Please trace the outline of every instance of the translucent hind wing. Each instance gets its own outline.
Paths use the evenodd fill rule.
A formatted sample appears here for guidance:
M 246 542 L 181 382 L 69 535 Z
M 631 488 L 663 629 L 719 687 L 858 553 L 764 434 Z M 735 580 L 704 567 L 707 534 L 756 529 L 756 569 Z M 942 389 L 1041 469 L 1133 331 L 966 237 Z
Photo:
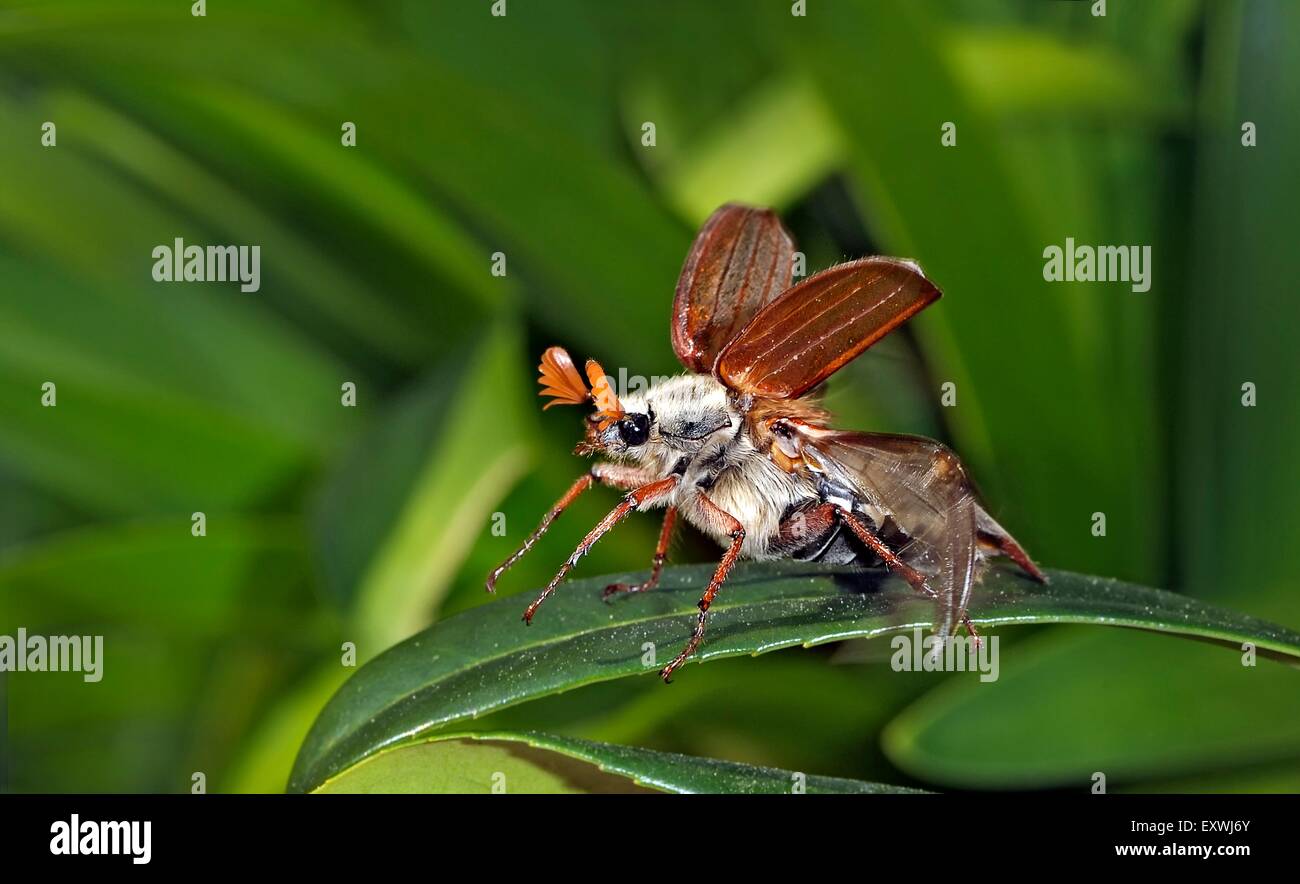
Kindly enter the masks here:
M 812 468 L 857 491 L 876 510 L 891 520 L 907 539 L 897 553 L 926 576 L 936 596 L 935 631 L 941 636 L 951 635 L 966 614 L 980 565 L 978 523 L 982 510 L 960 459 L 942 444 L 916 436 L 807 429 L 804 439 L 806 458 Z

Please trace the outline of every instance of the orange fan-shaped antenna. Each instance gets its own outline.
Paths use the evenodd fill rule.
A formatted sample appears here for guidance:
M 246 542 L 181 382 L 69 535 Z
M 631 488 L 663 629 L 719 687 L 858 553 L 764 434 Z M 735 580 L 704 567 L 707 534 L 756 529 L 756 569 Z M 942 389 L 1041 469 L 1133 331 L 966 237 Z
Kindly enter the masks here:
M 538 369 L 540 374 L 538 382 L 543 386 L 538 395 L 552 397 L 543 410 L 558 404 L 581 405 L 593 400 L 592 395 L 588 390 L 567 351 L 560 347 L 554 346 L 549 348 L 543 353 Z

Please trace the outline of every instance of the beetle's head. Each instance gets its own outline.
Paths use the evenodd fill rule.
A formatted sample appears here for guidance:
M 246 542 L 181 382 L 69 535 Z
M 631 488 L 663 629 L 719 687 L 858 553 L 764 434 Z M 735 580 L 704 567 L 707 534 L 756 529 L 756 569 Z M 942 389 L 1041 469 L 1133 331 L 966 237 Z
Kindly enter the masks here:
M 561 347 L 551 347 L 544 352 L 539 367 L 541 390 L 539 395 L 552 397 L 543 409 L 559 404 L 592 405 L 596 410 L 587 417 L 585 437 L 578 447 L 579 453 L 588 454 L 598 453 L 637 460 L 645 459 L 652 438 L 656 417 L 648 405 L 641 411 L 625 409 L 603 369 L 596 360 L 588 360 L 585 366 L 587 382 L 580 375 L 568 353 Z

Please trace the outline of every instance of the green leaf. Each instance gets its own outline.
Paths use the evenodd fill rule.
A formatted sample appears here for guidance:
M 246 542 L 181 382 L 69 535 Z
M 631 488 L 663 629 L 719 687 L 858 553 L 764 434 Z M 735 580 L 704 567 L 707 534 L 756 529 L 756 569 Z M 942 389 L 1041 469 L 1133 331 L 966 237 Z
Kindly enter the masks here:
M 769 8 L 766 25 L 795 68 L 812 81 L 844 136 L 849 184 L 869 233 L 882 251 L 915 258 L 946 294 L 939 303 L 909 324 L 930 358 L 929 377 L 956 384 L 959 406 L 943 410 L 955 447 L 973 467 L 990 499 L 1008 502 L 1015 510 L 1000 513 L 1030 548 L 1053 561 L 1124 573 L 1150 574 L 1160 512 L 1147 488 L 1157 475 L 1139 441 L 1157 436 L 1145 364 L 1150 339 L 1100 334 L 1108 328 L 1141 329 L 1150 321 L 1151 303 L 1120 287 L 1102 290 L 1043 281 L 1043 250 L 1049 244 L 1114 231 L 1061 196 L 1098 190 L 1086 152 L 1077 146 L 1066 164 L 1050 149 L 1051 128 L 1029 140 L 980 99 L 981 90 L 969 81 L 970 50 L 951 52 L 935 5 L 882 0 L 868 4 L 830 4 L 791 29 L 784 9 Z M 1122 525 L 1126 544 L 1093 544 L 1085 554 L 1077 539 L 1090 513 L 1105 511 L 1112 527 Z M 1064 457 L 1087 482 L 1062 482 L 1059 465 Z M 944 147 L 940 129 L 946 121 L 956 124 L 956 147 Z M 1082 427 L 1130 426 L 1126 434 L 1086 433 Z M 1034 200 L 1034 181 L 1051 182 L 1048 198 Z M 1092 82 L 1083 65 L 1070 62 L 1079 82 Z
M 365 659 L 429 624 L 474 539 L 488 529 L 496 503 L 527 469 L 534 412 L 526 397 L 527 373 L 515 358 L 520 348 L 513 328 L 501 327 L 491 332 L 466 362 L 463 378 L 432 427 L 434 439 L 417 439 L 427 450 L 401 489 L 394 516 L 373 549 L 358 583 L 354 615 L 361 659 Z M 382 476 L 387 468 L 383 452 L 371 450 L 365 463 L 352 466 L 363 480 Z M 353 530 L 358 507 L 373 511 L 374 505 L 357 503 L 346 518 L 335 520 L 325 542 Z M 484 445 L 484 431 L 490 429 L 492 444 Z
M 1216 4 L 1207 10 L 1201 116 L 1196 145 L 1195 199 L 1185 287 L 1170 286 L 1166 296 L 1177 362 L 1171 369 L 1180 406 L 1168 412 L 1177 430 L 1170 512 L 1182 582 L 1191 591 L 1294 623 L 1300 614 L 1295 575 L 1300 564 L 1300 522 L 1293 518 L 1300 466 L 1293 453 L 1300 442 L 1300 399 L 1292 395 L 1260 396 L 1258 406 L 1242 407 L 1242 384 L 1248 380 L 1261 390 L 1294 390 L 1300 382 L 1300 365 L 1289 342 L 1276 333 L 1276 318 L 1292 308 L 1286 268 L 1272 257 L 1286 252 L 1293 233 L 1283 224 L 1259 224 L 1257 219 L 1283 217 L 1300 193 L 1300 177 L 1292 158 L 1300 147 L 1300 123 L 1290 110 L 1300 86 L 1300 10 L 1284 5 Z M 1134 643 L 1095 633 L 1055 635 L 1022 650 L 991 689 L 962 696 L 943 687 L 905 712 L 885 733 L 885 750 L 903 769 L 933 782 L 1003 788 L 1085 782 L 1092 771 L 1105 771 L 1108 781 L 1163 792 L 1170 776 L 1210 789 L 1254 790 L 1287 782 L 1259 775 L 1269 765 L 1296 767 L 1300 740 L 1300 703 L 1292 674 L 1272 667 L 1250 667 L 1199 648 L 1155 642 Z M 1272 120 L 1269 149 L 1243 149 L 1240 128 L 1242 121 Z M 1264 34 L 1293 51 L 1261 52 L 1253 41 Z M 1012 765 L 1005 751 L 1006 734 L 1017 734 L 1018 751 Z M 1115 677 L 1140 670 L 1158 677 Z
M 273 639 L 278 645 L 304 646 L 321 637 L 329 626 L 328 619 L 303 606 L 311 599 L 304 583 L 310 568 L 300 527 L 290 519 L 209 514 L 207 537 L 192 537 L 188 515 L 82 528 L 49 535 L 0 553 L 0 623 L 26 625 L 29 629 L 72 621 L 93 624 L 126 624 L 183 642 L 237 635 Z M 259 575 L 268 587 L 253 600 L 247 596 L 250 573 Z M 183 589 L 178 586 L 178 575 L 183 575 Z
M 268 152 L 262 162 L 283 167 L 284 173 L 302 176 L 303 186 L 322 193 L 331 210 L 341 215 L 360 214 L 388 241 L 402 247 L 424 264 L 427 271 L 453 281 L 455 291 L 484 306 L 497 306 L 503 286 L 483 271 L 489 252 L 468 238 L 451 220 L 431 207 L 413 186 L 366 159 L 364 154 L 341 150 L 322 141 L 318 132 L 286 116 L 279 106 L 243 92 L 212 87 L 201 92 L 184 91 L 179 97 L 193 112 L 240 137 L 260 139 L 259 146 Z
M 972 692 L 954 680 L 943 684 L 901 713 L 883 732 L 883 745 L 890 759 L 909 774 L 932 783 L 965 788 L 1089 787 L 1093 771 L 1105 772 L 1108 786 L 1238 768 L 1295 757 L 1300 740 L 1300 718 L 1295 713 L 1300 677 L 1287 667 L 1243 665 L 1242 653 L 1225 654 L 1194 643 L 1170 643 L 1153 636 L 1124 636 L 1079 629 L 1052 632 L 1002 652 L 1000 678 Z M 1015 734 L 1015 752 L 1007 752 L 1008 734 Z
M 277 668 L 293 668 L 296 659 L 338 632 L 335 619 L 313 602 L 308 580 L 310 565 L 300 524 L 289 518 L 237 516 L 210 512 L 207 537 L 191 536 L 189 516 L 111 523 L 49 533 L 0 552 L 0 631 L 12 634 L 20 624 L 30 633 L 103 636 L 98 681 L 86 682 L 80 672 L 8 674 L 9 753 L 16 775 L 10 786 L 18 791 L 177 791 L 195 769 L 208 771 L 212 789 L 225 789 L 218 766 L 227 755 L 221 750 L 263 704 L 263 689 Z M 345 671 L 334 657 L 336 678 L 286 741 L 273 791 L 284 788 L 293 751 Z
M 17 261 L 0 258 L 0 362 L 0 415 L 0 456 L 32 481 L 95 509 L 110 513 L 184 513 L 242 508 L 305 469 L 320 442 L 290 437 L 252 413 L 257 406 L 221 401 L 234 386 L 252 382 L 241 368 L 239 380 L 226 373 L 225 366 L 252 360 L 253 325 L 226 326 L 227 310 L 200 293 L 169 303 L 185 321 L 159 321 L 135 295 L 149 293 L 144 287 L 104 289 L 72 282 Z M 317 374 L 311 410 L 321 414 L 320 404 L 334 399 L 335 380 Z M 209 397 L 179 386 L 206 373 L 203 384 L 228 385 Z M 195 336 L 187 364 L 175 365 L 177 342 Z M 310 394 L 287 393 L 274 384 L 287 411 Z M 57 407 L 41 406 L 45 382 L 56 384 Z M 239 359 L 200 354 L 200 346 L 242 355 Z M 121 326 L 129 328 L 119 339 L 94 330 Z M 331 435 L 324 420 L 316 424 L 323 438 Z M 279 349 L 279 366 L 287 366 L 287 350 Z M 128 353 L 119 349 L 138 340 L 143 342 Z M 116 298 L 120 294 L 134 302 L 128 307 Z
M 2 680 L 8 714 L 5 751 L 10 777 L 4 788 L 14 792 L 87 792 L 178 791 L 196 768 L 182 757 L 188 737 L 195 730 L 194 703 L 209 687 L 206 670 L 210 663 L 205 646 L 192 641 L 180 644 L 147 628 L 96 626 L 95 633 L 104 636 L 103 680 L 88 683 L 81 672 L 6 673 Z
M 495 786 L 509 793 L 595 793 L 659 791 L 679 793 L 790 793 L 797 783 L 810 793 L 912 793 L 918 790 L 842 778 L 809 776 L 797 772 L 536 733 L 477 733 L 449 736 L 389 749 L 362 761 L 321 785 L 316 791 L 324 793 L 488 793 Z
M 704 134 L 679 159 L 664 166 L 660 174 L 660 185 L 678 210 L 695 224 L 701 223 L 719 206 L 732 200 L 784 209 L 831 173 L 840 162 L 843 151 L 839 130 L 816 91 L 801 77 L 783 77 L 761 85 Z
M 214 174 L 200 162 L 169 144 L 165 138 L 77 91 L 52 93 L 46 113 L 53 119 L 75 121 L 91 149 L 123 175 L 147 182 L 157 191 L 169 194 L 218 241 L 257 243 L 266 255 L 275 255 L 276 285 L 267 286 L 267 296 L 299 306 L 295 318 L 324 320 L 335 330 L 364 340 L 374 351 L 418 363 L 436 339 L 417 325 L 418 317 L 402 310 L 377 291 L 374 280 L 362 281 L 334 254 L 274 216 L 266 205 L 269 200 L 252 198 Z M 252 126 L 235 134 L 226 124 L 227 137 L 247 139 L 255 135 L 279 143 L 279 132 Z M 301 418 L 286 412 L 282 401 L 267 413 L 290 423 Z M 330 178 L 350 182 L 363 177 L 351 169 Z
M 805 76 L 784 74 L 764 82 L 728 107 L 727 113 L 661 166 L 649 169 L 675 207 L 694 223 L 701 223 L 718 205 L 735 200 L 784 209 L 842 166 L 847 152 L 839 125 L 815 87 Z M 983 110 L 1000 117 L 1029 117 L 1037 121 L 1055 114 L 1075 121 L 1083 117 L 1113 119 L 1128 117 L 1152 124 L 1186 120 L 1189 105 L 1182 84 L 1172 80 L 1161 89 L 1150 89 L 1151 74 L 1108 48 L 1075 45 L 1043 32 L 1009 28 L 951 29 L 942 35 L 941 51 L 962 87 Z
M 610 577 L 564 584 L 527 629 L 518 619 L 524 603 L 515 597 L 487 604 L 447 620 L 397 646 L 362 668 L 331 700 L 304 743 L 289 784 L 292 790 L 308 790 L 373 753 L 442 727 L 538 697 L 621 676 L 653 673 L 684 643 L 696 612 L 695 602 L 713 569 L 709 566 L 669 569 L 657 591 L 600 604 L 599 593 Z M 782 562 L 740 566 L 713 607 L 709 633 L 694 662 L 852 638 L 867 638 L 929 626 L 933 608 L 899 581 L 878 573 Z M 1300 661 L 1300 633 L 1169 593 L 1094 577 L 1055 571 L 1050 585 L 1040 586 L 1000 569 L 989 574 L 971 606 L 971 619 L 981 625 L 1077 622 L 1157 630 L 1223 642 L 1233 646 L 1252 640 L 1262 653 Z M 644 660 L 651 644 L 657 661 Z M 691 677 L 689 666 L 678 677 Z
M 320 664 L 290 688 L 281 692 L 275 703 L 250 731 L 222 780 L 211 783 L 213 791 L 241 793 L 270 793 L 283 791 L 294 761 L 295 748 L 307 734 L 313 721 L 346 678 L 347 670 L 336 655 Z
M 278 288 L 278 261 L 269 258 L 260 293 L 242 292 L 235 285 L 210 283 L 183 288 L 152 281 L 153 249 L 181 237 L 190 242 L 212 242 L 206 235 L 231 235 L 230 242 L 249 244 L 248 235 L 264 233 L 265 227 L 239 222 L 221 234 L 157 194 L 170 190 L 166 174 L 179 161 L 150 138 L 91 103 L 64 99 L 35 108 L 0 100 L 0 115 L 13 118 L 0 135 L 0 164 L 29 170 L 12 181 L 0 201 L 0 231 L 11 244 L 0 270 L 6 294 L 0 344 L 19 371 L 29 362 L 60 384 L 97 381 L 127 390 L 140 388 L 190 396 L 210 412 L 228 409 L 241 419 L 314 452 L 329 448 L 321 442 L 339 423 L 337 400 L 321 391 L 337 388 L 336 377 L 355 377 L 355 370 L 330 354 L 329 349 L 264 308 L 263 297 Z M 17 130 L 53 118 L 96 131 L 94 157 L 82 151 L 40 154 Z M 146 154 L 151 187 L 142 187 L 134 168 L 121 168 L 114 159 L 121 153 Z M 232 208 L 217 188 L 204 192 L 202 181 L 182 168 L 174 174 L 220 207 Z M 250 243 L 279 250 L 281 240 L 257 238 Z M 277 384 L 264 382 L 273 373 Z
M 1155 124 L 1186 120 L 1190 106 L 1182 83 L 1163 70 L 1147 70 L 1110 47 L 1073 44 L 1044 32 L 1020 28 L 959 29 L 945 33 L 946 56 L 964 87 L 981 106 L 1005 116 L 1022 115 L 1039 124 L 1056 114 L 1076 120 L 1091 118 L 1109 120 L 1126 117 Z

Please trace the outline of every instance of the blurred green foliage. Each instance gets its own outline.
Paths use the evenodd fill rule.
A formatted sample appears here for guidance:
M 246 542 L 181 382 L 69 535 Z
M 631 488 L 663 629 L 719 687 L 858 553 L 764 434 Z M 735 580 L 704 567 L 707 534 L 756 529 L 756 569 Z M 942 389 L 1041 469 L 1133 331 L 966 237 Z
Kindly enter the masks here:
M 87 685 L 75 674 L 7 676 L 9 790 L 184 791 L 202 770 L 212 791 L 281 789 L 308 725 L 344 677 L 341 645 L 355 642 L 360 663 L 429 622 L 482 602 L 482 579 L 576 476 L 577 415 L 562 408 L 542 414 L 532 394 L 535 355 L 552 342 L 645 377 L 675 371 L 666 329 L 672 288 L 695 227 L 725 199 L 774 205 L 816 267 L 869 252 L 915 257 L 945 292 L 944 300 L 834 379 L 829 400 L 847 426 L 929 434 L 952 443 L 970 464 L 993 511 L 1044 564 L 1168 587 L 1293 626 L 1300 622 L 1299 371 L 1289 332 L 1300 317 L 1289 283 L 1300 188 L 1300 8 L 1281 0 L 1110 2 L 1102 19 L 1085 4 L 1014 0 L 812 0 L 802 18 L 783 0 L 626 2 L 509 0 L 506 18 L 491 17 L 490 2 L 209 2 L 205 18 L 157 0 L 43 0 L 0 3 L 0 630 L 105 635 L 105 680 Z M 1016 641 L 992 686 L 894 673 L 882 664 L 832 666 L 822 651 L 794 651 L 694 668 L 670 691 L 648 677 L 593 686 L 510 710 L 510 727 L 896 784 L 1081 787 L 1092 770 L 1110 770 L 1114 789 L 1295 789 L 1300 685 L 1272 663 L 1245 670 L 1227 653 L 1158 637 L 1047 627 Z M 262 289 L 153 283 L 151 249 L 174 240 L 261 245 Z M 1042 250 L 1065 241 L 1153 246 L 1153 287 L 1043 282 Z M 505 593 L 539 585 L 614 498 L 589 494 L 502 584 Z M 582 562 L 586 575 L 648 564 L 657 525 L 633 519 Z M 699 561 L 717 552 L 692 536 L 674 558 Z M 938 406 L 941 382 L 957 382 L 957 407 Z M 1242 121 L 1257 124 L 1258 147 L 1241 146 Z M 57 383 L 58 407 L 40 406 L 44 382 Z M 57 147 L 41 146 L 42 122 L 57 123 Z M 190 536 L 194 511 L 207 513 L 207 537 Z M 356 148 L 339 143 L 344 121 L 357 124 Z M 942 123 L 956 123 L 957 146 L 940 145 Z M 357 384 L 356 408 L 340 405 L 343 383 Z M 493 252 L 507 255 L 508 276 L 490 274 Z M 1093 512 L 1107 513 L 1107 536 L 1091 534 Z M 1244 382 L 1256 384 L 1258 405 L 1241 407 Z M 643 122 L 656 123 L 656 146 L 641 145 Z

